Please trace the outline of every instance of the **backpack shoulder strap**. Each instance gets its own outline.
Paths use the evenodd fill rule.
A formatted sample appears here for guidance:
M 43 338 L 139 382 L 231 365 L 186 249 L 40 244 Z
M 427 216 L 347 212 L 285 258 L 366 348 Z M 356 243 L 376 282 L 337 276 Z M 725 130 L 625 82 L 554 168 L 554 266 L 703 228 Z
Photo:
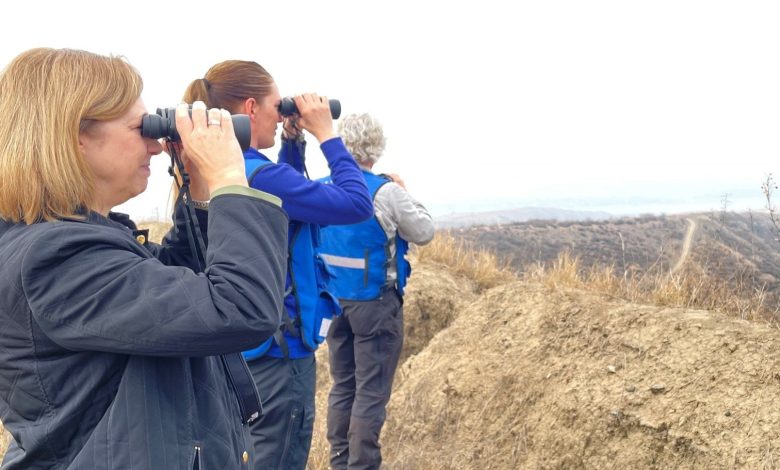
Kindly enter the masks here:
M 381 188 L 386 184 L 393 181 L 390 177 L 384 174 L 377 174 L 373 176 L 378 177 L 380 181 L 376 182 L 376 186 L 373 188 L 373 192 L 370 194 L 373 201 L 376 197 L 376 195 Z M 369 185 L 369 189 L 371 192 L 371 185 Z
M 250 185 L 252 181 L 258 172 L 264 168 L 273 163 L 269 161 L 257 158 L 254 158 L 245 160 L 245 170 L 248 181 Z
M 283 333 L 286 331 L 293 336 L 302 337 L 302 329 L 300 323 L 300 303 L 296 289 L 296 284 L 295 279 L 291 279 L 291 284 L 284 293 L 283 298 L 285 298 L 289 295 L 293 294 L 294 303 L 297 314 L 295 322 L 291 319 L 286 307 L 283 307 L 282 318 L 281 324 L 274 334 L 273 338 L 281 350 L 285 359 L 289 359 L 289 348 Z M 294 246 L 302 229 L 303 224 L 293 222 L 293 229 L 288 242 L 287 269 L 289 274 L 294 272 L 292 268 L 293 254 Z M 262 167 L 255 170 L 256 174 Z

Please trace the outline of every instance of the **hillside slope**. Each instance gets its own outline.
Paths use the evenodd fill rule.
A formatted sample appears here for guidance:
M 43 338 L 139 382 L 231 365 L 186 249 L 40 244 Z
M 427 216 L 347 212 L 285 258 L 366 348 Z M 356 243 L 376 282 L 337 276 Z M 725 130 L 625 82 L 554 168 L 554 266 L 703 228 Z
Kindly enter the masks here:
M 491 289 L 455 315 L 451 325 L 437 334 L 423 351 L 407 360 L 399 372 L 397 389 L 389 407 L 384 443 L 390 468 L 496 468 L 774 468 L 780 460 L 780 411 L 776 405 L 780 391 L 780 331 L 766 326 L 704 311 L 669 309 L 616 302 L 580 291 L 560 290 L 516 282 Z
M 663 216 L 647 216 L 601 221 L 573 222 L 538 221 L 500 226 L 473 227 L 450 231 L 452 235 L 479 250 L 487 250 L 510 264 L 517 273 L 524 273 L 538 266 L 551 266 L 565 253 L 578 260 L 581 271 L 611 268 L 614 276 L 640 285 L 644 291 L 655 289 L 654 281 L 672 272 L 683 277 L 694 273 L 711 293 L 719 291 L 734 298 L 740 298 L 740 305 L 753 304 L 754 315 L 780 321 L 780 265 L 780 245 L 777 231 L 766 214 L 758 213 L 695 214 Z M 714 306 L 734 310 L 734 306 L 718 305 L 717 296 L 710 295 L 711 303 L 693 303 L 708 309 Z M 744 314 L 743 307 L 737 307 L 735 313 Z
M 556 259 L 562 251 L 568 251 L 582 259 L 584 265 L 611 265 L 621 273 L 633 270 L 645 271 L 657 268 L 666 272 L 674 268 L 693 223 L 696 234 L 690 247 L 699 262 L 711 266 L 725 256 L 729 265 L 749 265 L 759 272 L 780 274 L 780 245 L 777 241 L 778 234 L 765 213 L 719 214 L 699 213 L 691 214 L 632 217 L 598 221 L 561 221 L 541 220 L 498 226 L 475 226 L 453 230 L 451 235 L 469 242 L 476 248 L 489 250 L 511 260 L 514 267 L 521 272 L 527 264 L 547 262 Z

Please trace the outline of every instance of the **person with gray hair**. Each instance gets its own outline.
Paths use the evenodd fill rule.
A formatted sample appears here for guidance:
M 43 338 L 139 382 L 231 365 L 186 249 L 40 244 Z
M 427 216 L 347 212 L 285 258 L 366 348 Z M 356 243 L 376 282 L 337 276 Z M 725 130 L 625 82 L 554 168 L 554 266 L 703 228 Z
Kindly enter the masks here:
M 405 257 L 410 242 L 420 245 L 429 243 L 435 234 L 432 219 L 424 206 L 409 194 L 402 179 L 396 174 L 378 175 L 371 171 L 383 153 L 386 141 L 381 124 L 368 114 L 346 116 L 339 124 L 338 130 L 347 148 L 360 166 L 374 204 L 374 217 L 358 224 L 325 227 L 322 232 L 321 256 L 333 273 L 330 289 L 339 298 L 343 313 L 334 319 L 327 336 L 330 368 L 333 384 L 328 400 L 327 437 L 331 447 L 330 462 L 332 469 L 378 469 L 382 461 L 379 439 L 403 342 L 403 291 L 412 269 Z

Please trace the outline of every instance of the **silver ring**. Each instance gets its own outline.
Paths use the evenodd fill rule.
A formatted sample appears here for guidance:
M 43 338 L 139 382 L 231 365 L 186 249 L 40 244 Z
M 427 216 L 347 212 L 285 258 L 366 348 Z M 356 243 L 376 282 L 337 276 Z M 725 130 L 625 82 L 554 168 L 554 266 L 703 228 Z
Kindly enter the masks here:
M 209 119 L 208 121 L 208 125 L 211 126 L 221 126 L 221 121 L 216 119 Z

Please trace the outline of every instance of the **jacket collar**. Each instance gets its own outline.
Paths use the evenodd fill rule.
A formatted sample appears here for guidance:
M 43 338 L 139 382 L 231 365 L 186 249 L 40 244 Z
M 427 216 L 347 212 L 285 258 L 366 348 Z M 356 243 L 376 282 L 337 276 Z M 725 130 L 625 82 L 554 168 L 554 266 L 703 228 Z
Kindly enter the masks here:
M 63 220 L 82 222 L 105 226 L 128 230 L 136 230 L 137 226 L 130 218 L 127 214 L 115 212 L 109 212 L 108 218 L 98 213 L 85 208 L 81 208 L 75 212 L 82 217 L 75 217 L 63 218 Z
M 244 155 L 245 159 L 258 159 L 271 162 L 271 160 L 263 154 L 256 149 L 251 147 L 249 147 L 245 152 L 244 150 Z

